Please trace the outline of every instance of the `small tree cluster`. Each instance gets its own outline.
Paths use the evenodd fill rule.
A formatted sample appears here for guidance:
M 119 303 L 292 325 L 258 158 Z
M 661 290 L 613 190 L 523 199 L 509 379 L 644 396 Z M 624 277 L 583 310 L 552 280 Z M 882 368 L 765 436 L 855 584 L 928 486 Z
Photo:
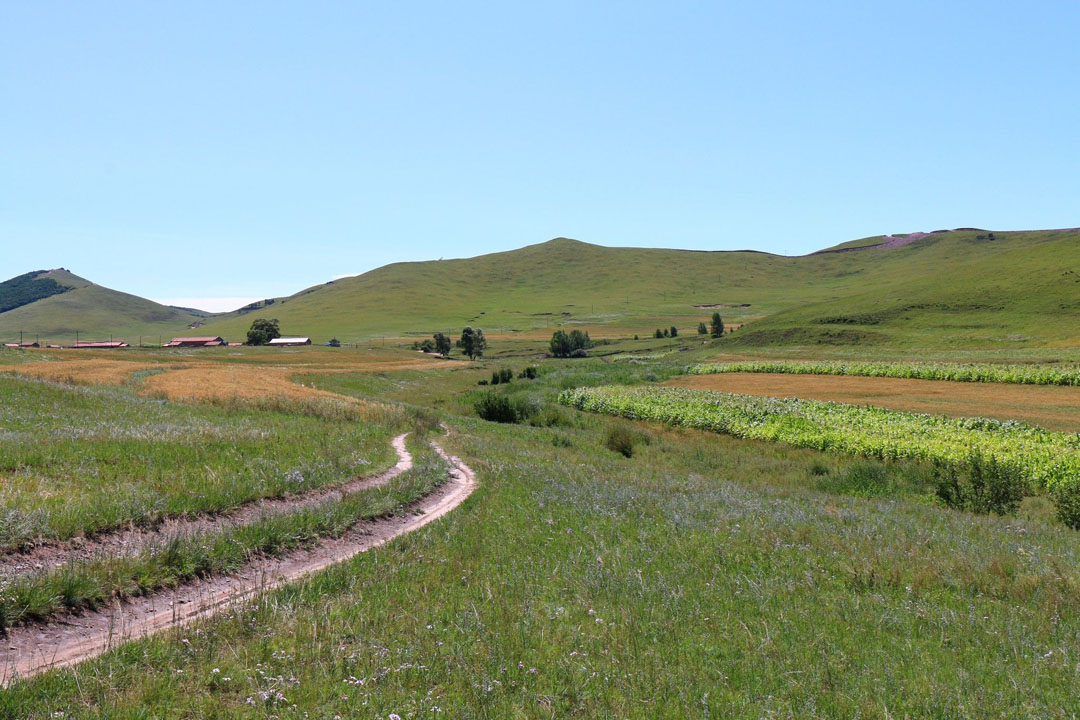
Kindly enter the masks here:
M 481 329 L 474 329 L 470 326 L 466 326 L 456 344 L 462 351 L 467 356 L 472 360 L 482 356 L 487 346 L 487 342 Z
M 655 330 L 654 337 L 658 339 L 670 337 L 678 337 L 678 330 L 674 325 L 669 328 L 658 328 Z
M 268 319 L 260 318 L 253 321 L 247 334 L 247 345 L 265 345 L 274 339 L 281 337 L 278 319 Z
M 705 335 L 709 332 L 704 322 L 699 322 L 697 329 L 697 333 L 700 335 Z
M 490 383 L 492 385 L 504 384 L 512 382 L 513 377 L 513 371 L 508 367 L 493 371 Z
M 552 356 L 560 358 L 575 357 L 584 357 L 588 348 L 593 347 L 587 331 L 583 331 L 579 329 L 574 329 L 568 334 L 562 330 L 555 331 L 549 344 L 549 349 Z

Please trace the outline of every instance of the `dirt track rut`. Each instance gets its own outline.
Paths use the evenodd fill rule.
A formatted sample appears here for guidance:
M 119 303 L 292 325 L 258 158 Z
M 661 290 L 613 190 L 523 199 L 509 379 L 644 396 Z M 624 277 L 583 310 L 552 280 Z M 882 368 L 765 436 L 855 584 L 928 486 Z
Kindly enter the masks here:
M 116 602 L 111 608 L 63 618 L 62 622 L 17 627 L 11 630 L 0 646 L 0 687 L 54 668 L 69 666 L 101 654 L 121 644 L 211 616 L 230 606 L 249 600 L 266 591 L 294 581 L 388 542 L 401 535 L 416 530 L 441 517 L 460 505 L 476 488 L 474 472 L 458 458 L 450 456 L 435 442 L 431 445 L 451 467 L 450 479 L 437 490 L 412 505 L 407 516 L 360 523 L 339 539 L 325 541 L 317 547 L 277 559 L 260 560 L 239 574 L 208 579 L 145 597 Z M 399 453 L 404 451 L 403 435 L 400 442 Z M 382 481 L 390 480 L 385 472 Z

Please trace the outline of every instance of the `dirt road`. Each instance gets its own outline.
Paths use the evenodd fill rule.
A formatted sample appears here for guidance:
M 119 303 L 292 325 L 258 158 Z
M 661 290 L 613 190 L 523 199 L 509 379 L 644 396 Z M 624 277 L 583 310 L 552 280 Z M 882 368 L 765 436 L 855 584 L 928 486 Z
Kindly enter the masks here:
M 226 608 L 377 547 L 403 534 L 414 531 L 441 517 L 461 504 L 476 488 L 474 472 L 458 458 L 449 456 L 436 442 L 433 447 L 451 466 L 450 480 L 436 491 L 414 504 L 407 515 L 357 524 L 340 539 L 325 541 L 317 547 L 277 559 L 262 560 L 251 565 L 242 573 L 230 576 L 210 578 L 150 596 L 117 602 L 110 608 L 69 617 L 47 625 L 28 625 L 11 629 L 0 647 L 0 687 L 54 668 L 69 666 L 94 657 L 124 642 L 144 637 L 211 616 Z M 404 435 L 394 440 L 400 456 L 404 452 Z

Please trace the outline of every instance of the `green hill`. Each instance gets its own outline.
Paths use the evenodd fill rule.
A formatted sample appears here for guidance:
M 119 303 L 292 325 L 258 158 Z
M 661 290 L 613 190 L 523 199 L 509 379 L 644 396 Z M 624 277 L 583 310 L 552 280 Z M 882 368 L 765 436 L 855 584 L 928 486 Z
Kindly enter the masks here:
M 479 325 L 489 333 L 544 332 L 557 326 L 607 326 L 612 331 L 629 333 L 672 322 L 687 331 L 718 308 L 727 321 L 751 323 L 733 339 L 740 344 L 806 343 L 987 346 L 1004 343 L 1069 344 L 1080 338 L 1080 231 L 998 232 L 967 230 L 867 238 L 806 256 L 788 257 L 750 251 L 698 251 L 602 247 L 562 238 L 512 251 L 464 259 L 394 264 L 208 319 L 200 332 L 240 337 L 256 317 L 277 317 L 285 334 L 311 335 L 317 342 L 335 336 L 347 341 L 448 329 L 456 333 L 465 324 Z
M 165 306 L 146 299 L 100 286 L 62 269 L 44 272 L 30 273 L 0 284 L 0 291 L 24 288 L 21 295 L 24 299 L 33 296 L 33 290 L 43 287 L 53 291 L 0 312 L 0 340 L 17 340 L 21 331 L 26 339 L 38 339 L 42 342 L 68 344 L 75 340 L 77 331 L 82 340 L 100 340 L 112 337 L 138 343 L 139 336 L 169 335 L 181 331 L 200 317 L 192 313 Z

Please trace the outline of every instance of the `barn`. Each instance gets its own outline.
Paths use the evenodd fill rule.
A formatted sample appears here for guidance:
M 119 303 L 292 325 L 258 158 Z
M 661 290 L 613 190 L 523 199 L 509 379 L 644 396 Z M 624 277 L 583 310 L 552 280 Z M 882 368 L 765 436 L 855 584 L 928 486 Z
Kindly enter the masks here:
M 272 346 L 298 346 L 311 345 L 311 340 L 307 337 L 281 337 L 270 340 L 268 344 Z
M 226 346 L 229 344 L 221 337 L 175 337 L 169 342 L 163 345 L 163 347 L 211 347 Z

